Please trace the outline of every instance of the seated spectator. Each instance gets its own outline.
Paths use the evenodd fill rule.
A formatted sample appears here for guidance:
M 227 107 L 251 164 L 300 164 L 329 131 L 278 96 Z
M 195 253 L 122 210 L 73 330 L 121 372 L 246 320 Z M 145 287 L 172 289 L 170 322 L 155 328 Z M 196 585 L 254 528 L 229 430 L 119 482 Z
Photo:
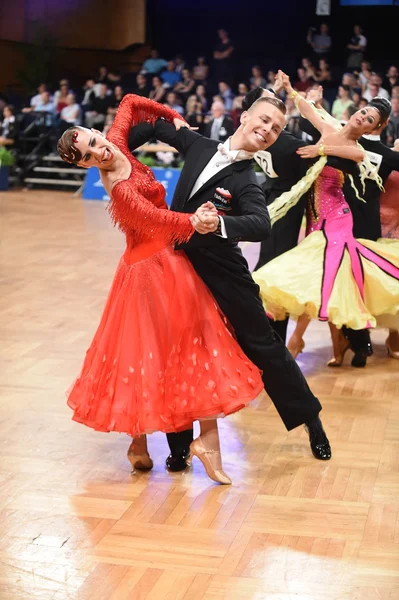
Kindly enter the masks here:
M 59 88 L 54 94 L 53 98 L 57 113 L 61 113 L 62 109 L 67 106 L 67 99 L 68 95 L 71 91 L 69 88 L 69 81 L 66 79 L 62 79 L 59 84 Z
M 107 114 L 105 121 L 104 127 L 102 131 L 102 133 L 105 137 L 107 135 L 114 121 L 114 119 L 115 115 L 111 114 Z
M 41 127 L 47 128 L 51 127 L 54 123 L 56 114 L 56 107 L 53 101 L 49 92 L 46 91 L 41 94 L 41 104 L 37 105 L 34 110 L 33 115 L 40 115 L 40 113 L 46 113 L 41 116 L 36 116 L 34 119 L 36 126 L 40 128 Z M 31 109 L 23 109 L 23 112 L 29 112 Z
M 164 87 L 170 88 L 174 88 L 177 83 L 181 81 L 182 77 L 180 73 L 176 72 L 175 65 L 174 61 L 168 61 L 167 64 L 166 70 L 161 72 L 161 78 L 164 84 Z
M 76 98 L 75 94 L 71 92 L 67 97 L 67 106 L 62 109 L 60 117 L 62 121 L 64 121 L 70 125 L 68 126 L 77 125 L 81 125 L 81 109 L 80 105 L 76 102 Z
M 203 126 L 203 116 L 201 103 L 197 99 L 196 95 L 191 95 L 188 99 L 186 104 L 185 115 L 185 119 L 190 127 L 194 127 L 198 128 L 198 132 L 202 134 Z
M 313 82 L 311 79 L 309 79 L 304 68 L 302 67 L 301 67 L 297 69 L 298 80 L 294 83 L 294 88 L 299 92 L 306 92 L 311 86 Z
M 95 83 L 94 79 L 87 79 L 83 88 L 84 93 L 82 103 L 81 101 L 82 106 L 89 106 L 91 103 L 95 95 Z
M 211 119 L 206 119 L 207 122 L 204 128 L 204 135 L 220 142 L 223 143 L 234 133 L 234 127 L 232 119 L 225 114 L 225 107 L 222 102 L 215 101 L 212 105 L 211 110 Z
M 266 80 L 263 76 L 262 69 L 258 66 L 256 65 L 252 67 L 252 75 L 250 79 L 250 85 L 251 89 L 254 89 L 260 87 L 266 88 L 266 84 L 267 84 Z
M 205 57 L 201 56 L 197 58 L 197 64 L 194 66 L 192 71 L 193 75 L 193 79 L 197 82 L 206 82 L 209 72 L 209 68 L 206 64 L 206 62 Z
M 229 111 L 232 109 L 232 105 L 234 97 L 234 95 L 230 87 L 226 82 L 222 81 L 220 81 L 218 85 L 219 91 L 219 95 L 221 96 L 226 110 Z
M 195 92 L 198 100 L 201 104 L 202 108 L 202 112 L 207 112 L 208 108 L 208 101 L 206 89 L 204 85 L 200 84 L 201 85 L 198 85 Z
M 309 58 L 304 57 L 301 62 L 302 67 L 305 69 L 306 75 L 308 79 L 315 81 L 316 70 L 313 64 Z
M 348 106 L 343 113 L 341 121 L 345 123 L 346 123 L 349 121 L 350 117 L 354 115 L 358 110 L 358 108 L 353 104 L 352 104 Z
M 182 74 L 182 80 L 175 85 L 174 90 L 176 92 L 182 97 L 184 102 L 186 102 L 188 98 L 193 92 L 195 86 L 195 82 L 193 78 L 189 69 L 183 69 Z
M 157 49 L 152 49 L 149 58 L 145 60 L 142 66 L 141 73 L 151 75 L 158 75 L 167 65 L 167 61 L 159 57 L 159 53 Z
M 15 144 L 17 140 L 18 134 L 18 128 L 16 119 L 14 113 L 14 107 L 10 105 L 6 105 L 3 110 L 3 119 L 1 123 L 0 132 L 0 146 L 8 146 L 10 150 Z
M 42 96 L 43 92 L 47 92 L 48 90 L 47 86 L 44 82 L 38 86 L 37 90 L 37 94 L 31 98 L 30 105 L 34 111 L 37 106 L 38 106 L 42 104 Z
M 395 86 L 399 85 L 399 74 L 397 66 L 391 65 L 388 70 L 384 84 L 385 87 L 390 95 L 392 94 L 392 90 Z
M 117 109 L 125 94 L 124 90 L 123 90 L 122 86 L 118 85 L 114 88 L 115 108 L 113 108 L 109 109 L 108 113 L 111 113 L 116 114 Z
M 360 72 L 358 73 L 359 81 L 364 92 L 367 87 L 370 79 L 372 75 L 371 64 L 370 62 L 363 60 L 362 59 L 361 64 Z
M 359 25 L 355 25 L 353 31 L 353 35 L 347 47 L 350 52 L 347 61 L 347 67 L 352 70 L 359 69 L 363 60 L 363 56 L 367 46 L 367 40 L 363 33 L 362 29 Z
M 349 106 L 353 104 L 352 100 L 350 96 L 350 87 L 347 85 L 341 85 L 338 89 L 338 97 L 334 102 L 332 108 L 332 116 L 338 120 L 342 120 L 342 116 L 345 111 Z
M 387 127 L 386 133 L 387 135 L 387 141 L 388 145 L 393 146 L 394 142 L 399 138 L 399 97 L 393 96 L 391 100 L 392 106 L 392 110 Z
M 136 84 L 133 89 L 133 93 L 139 96 L 148 98 L 150 93 L 150 90 L 148 86 L 146 77 L 142 74 L 138 73 L 136 77 Z
M 162 101 L 165 95 L 166 91 L 166 90 L 161 79 L 158 75 L 157 75 L 152 78 L 152 88 L 149 94 L 149 98 L 155 101 L 160 102 Z
M 359 109 L 359 105 L 361 98 L 360 93 L 355 91 L 356 92 L 352 92 L 352 96 L 351 94 L 353 105 L 358 109 Z
M 392 97 L 399 97 L 399 84 L 398 86 L 394 86 L 392 89 Z
M 244 83 L 239 83 L 238 88 L 238 96 L 243 97 L 247 94 L 249 90 L 248 86 Z
M 177 54 L 174 60 L 175 64 L 175 71 L 182 74 L 183 71 L 186 67 L 186 63 L 182 55 L 181 54 Z
M 329 33 L 329 26 L 325 23 L 321 23 L 319 33 L 316 33 L 316 31 L 313 27 L 308 30 L 307 40 L 308 44 L 312 47 L 314 53 L 320 58 L 321 56 L 326 57 L 330 51 L 332 42 Z
M 359 101 L 358 108 L 359 109 L 365 108 L 368 104 L 368 102 L 365 98 L 361 97 Z
M 389 99 L 390 95 L 387 90 L 381 87 L 382 83 L 382 78 L 378 73 L 373 73 L 370 78 L 369 82 L 368 87 L 364 93 L 363 92 L 363 97 L 367 99 L 370 102 L 373 98 L 377 96 L 382 97 Z M 375 94 L 376 87 L 378 92 Z
M 332 81 L 332 75 L 330 70 L 329 65 L 325 58 L 323 58 L 319 60 L 319 67 L 317 72 L 316 72 L 314 76 L 314 80 L 322 85 Z
M 97 83 L 104 83 L 108 86 L 112 87 L 112 85 L 121 80 L 121 79 L 120 75 L 114 74 L 116 73 L 109 72 L 107 66 L 103 65 L 99 67 L 99 72 L 97 77 L 96 80 Z
M 85 121 L 86 127 L 90 128 L 95 127 L 99 128 L 104 126 L 107 113 L 109 108 L 115 108 L 115 96 L 108 94 L 108 87 L 106 83 L 100 83 L 100 92 L 98 96 L 94 96 L 90 105 L 90 109 L 85 115 Z
M 234 129 L 238 128 L 240 124 L 240 118 L 243 111 L 243 100 L 245 96 L 245 94 L 243 95 L 238 95 L 234 98 L 232 107 L 231 116 L 233 123 Z
M 354 73 L 345 73 L 342 78 L 341 84 L 344 85 L 349 86 L 351 94 L 354 90 L 361 92 L 361 86 L 359 81 Z
M 42 103 L 42 95 L 43 93 L 48 91 L 46 83 L 42 83 L 38 86 L 37 90 L 37 94 L 31 98 L 30 103 L 30 107 L 25 108 L 24 107 L 23 112 L 28 112 L 35 111 L 37 106 L 41 105 Z
M 165 105 L 182 115 L 184 114 L 184 110 L 182 106 L 177 102 L 177 96 L 175 92 L 171 91 L 167 93 Z
M 60 121 L 57 128 L 58 138 L 70 127 L 76 125 L 81 125 L 82 121 L 81 106 L 76 102 L 76 98 L 74 93 L 69 93 L 67 97 L 67 104 L 61 111 L 60 117 Z
M 286 130 L 295 135 L 299 137 L 300 130 L 299 129 L 299 121 L 300 113 L 295 104 L 293 99 L 287 96 L 285 103 L 287 110 L 286 117 L 287 115 L 287 121 Z
M 267 74 L 267 81 L 265 87 L 267 89 L 274 89 L 276 77 L 276 72 L 273 70 L 269 70 Z

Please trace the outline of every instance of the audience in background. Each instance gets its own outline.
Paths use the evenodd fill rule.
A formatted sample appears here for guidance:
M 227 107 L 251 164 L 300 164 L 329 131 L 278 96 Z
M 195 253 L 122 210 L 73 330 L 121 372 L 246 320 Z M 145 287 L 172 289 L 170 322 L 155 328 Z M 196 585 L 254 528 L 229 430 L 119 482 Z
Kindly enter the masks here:
M 347 67 L 350 69 L 356 69 L 360 68 L 367 45 L 367 38 L 363 35 L 363 31 L 360 25 L 355 25 L 353 31 L 353 35 L 347 47 L 350 51 L 347 62 Z
M 161 72 L 161 78 L 164 84 L 164 87 L 173 88 L 177 83 L 181 81 L 182 77 L 180 73 L 175 70 L 176 65 L 175 65 L 174 61 L 168 61 L 167 64 L 166 69 Z
M 226 110 L 223 102 L 218 101 L 214 101 L 211 107 L 211 118 L 206 120 L 204 131 L 205 136 L 223 143 L 234 133 L 234 127 L 232 119 L 226 115 Z
M 98 96 L 96 95 L 92 96 L 89 108 L 85 115 L 85 125 L 89 128 L 101 128 L 104 126 L 107 113 L 110 108 L 115 108 L 115 98 L 112 94 L 108 94 L 108 87 L 106 83 L 101 83 Z
M 148 85 L 146 77 L 141 73 L 136 74 L 136 82 L 132 90 L 133 93 L 139 96 L 146 97 L 148 98 L 150 93 L 150 89 Z
M 43 133 L 43 128 L 53 128 L 59 136 L 67 127 L 84 122 L 87 127 L 98 127 L 106 133 L 111 126 L 118 107 L 125 94 L 131 92 L 168 105 L 185 117 L 190 126 L 198 128 L 200 132 L 224 142 L 239 125 L 243 98 L 249 89 L 260 87 L 274 90 L 276 72 L 267 65 L 254 62 L 250 71 L 235 85 L 236 77 L 233 44 L 225 28 L 218 31 L 219 42 L 213 53 L 214 63 L 209 67 L 205 56 L 201 55 L 192 63 L 179 54 L 169 61 L 162 58 L 154 48 L 133 81 L 110 72 L 106 66 L 100 66 L 96 77 L 89 77 L 81 88 L 79 82 L 73 82 L 80 91 L 77 99 L 70 88 L 68 79 L 61 79 L 53 99 L 44 82 L 40 83 L 28 106 L 22 109 L 22 114 L 16 118 L 11 107 L 3 102 L 0 108 L 4 118 L 0 122 L 0 145 L 12 145 L 21 120 L 21 137 L 24 127 L 36 127 L 36 132 Z M 367 41 L 359 25 L 355 25 L 354 34 L 347 47 L 349 51 L 347 72 L 329 66 L 334 57 L 331 51 L 331 38 L 326 24 L 322 22 L 318 34 L 315 29 L 309 30 L 307 40 L 313 51 L 311 58 L 305 57 L 298 61 L 297 78 L 294 87 L 303 96 L 314 86 L 323 85 L 324 91 L 323 106 L 328 112 L 332 103 L 332 115 L 340 120 L 347 120 L 356 108 L 362 108 L 375 96 L 392 97 L 393 112 L 386 131 L 388 144 L 392 145 L 399 134 L 399 74 L 397 66 L 392 63 L 386 71 L 385 81 L 376 70 L 377 66 L 364 59 Z M 304 135 L 299 129 L 299 114 L 292 100 L 279 92 L 287 107 L 287 129 L 299 137 Z
M 193 78 L 197 83 L 201 82 L 204 83 L 208 80 L 209 68 L 206 62 L 205 57 L 201 56 L 197 58 L 197 62 L 194 66 L 192 71 L 193 73 Z
M 152 75 L 159 74 L 162 70 L 166 68 L 167 64 L 166 60 L 159 57 L 159 53 L 157 49 L 152 49 L 149 58 L 144 61 L 141 72 L 143 74 Z
M 15 115 L 14 114 L 14 107 L 10 105 L 6 105 L 3 110 L 3 119 L 1 123 L 0 132 L 0 146 L 7 146 L 9 150 L 15 145 L 18 135 L 18 127 Z
M 332 114 L 336 119 L 341 120 L 345 111 L 349 106 L 353 104 L 350 94 L 350 87 L 347 85 L 341 85 L 338 90 L 338 97 L 334 102 L 332 106 Z
M 331 38 L 329 34 L 329 29 L 327 23 L 321 23 L 319 33 L 316 33 L 316 31 L 313 27 L 308 30 L 307 40 L 308 44 L 312 47 L 313 51 L 319 58 L 323 57 L 327 57 L 331 49 Z
M 252 69 L 252 75 L 250 79 L 250 87 L 253 89 L 259 87 L 267 88 L 266 87 L 267 83 L 264 77 L 263 76 L 262 69 L 258 66 L 253 66 Z
M 149 94 L 149 98 L 155 101 L 160 102 L 162 101 L 165 95 L 166 91 L 166 90 L 161 79 L 158 75 L 157 75 L 152 78 L 152 88 Z

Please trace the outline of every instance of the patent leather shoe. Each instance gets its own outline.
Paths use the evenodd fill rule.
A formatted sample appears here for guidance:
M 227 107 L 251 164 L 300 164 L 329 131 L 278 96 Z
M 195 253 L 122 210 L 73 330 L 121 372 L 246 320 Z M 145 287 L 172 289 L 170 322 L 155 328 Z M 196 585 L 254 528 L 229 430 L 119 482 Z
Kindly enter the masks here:
M 322 423 L 319 417 L 317 417 L 304 425 L 309 435 L 309 439 L 312 452 L 315 458 L 321 460 L 329 460 L 332 454 L 330 444 L 328 439 L 323 428 Z
M 185 470 L 189 466 L 186 461 L 190 456 L 190 452 L 188 448 L 179 453 L 171 453 L 166 460 L 166 466 L 169 471 L 174 472 L 179 472 Z

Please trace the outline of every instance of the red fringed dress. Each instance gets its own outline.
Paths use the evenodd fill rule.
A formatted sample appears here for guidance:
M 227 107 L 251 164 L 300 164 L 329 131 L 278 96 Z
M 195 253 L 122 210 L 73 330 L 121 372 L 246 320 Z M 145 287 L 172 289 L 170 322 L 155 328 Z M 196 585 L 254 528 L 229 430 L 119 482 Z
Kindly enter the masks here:
M 140 121 L 162 117 L 171 121 L 180 115 L 157 103 L 129 94 L 122 101 L 113 125 L 107 137 L 129 158 L 132 169 L 129 179 L 116 183 L 112 191 L 109 211 L 113 220 L 126 235 L 127 247 L 120 261 L 99 326 L 86 356 L 80 376 L 68 392 L 68 403 L 73 411 L 73 419 L 97 430 L 123 432 L 134 436 L 155 431 L 174 432 L 189 428 L 196 419 L 230 414 L 244 407 L 262 391 L 263 385 L 258 370 L 243 353 L 226 324 L 226 320 L 208 289 L 196 273 L 183 251 L 173 250 L 173 243 L 189 240 L 194 231 L 190 221 L 190 215 L 169 211 L 166 204 L 164 187 L 154 179 L 152 171 L 134 158 L 127 147 L 129 129 Z

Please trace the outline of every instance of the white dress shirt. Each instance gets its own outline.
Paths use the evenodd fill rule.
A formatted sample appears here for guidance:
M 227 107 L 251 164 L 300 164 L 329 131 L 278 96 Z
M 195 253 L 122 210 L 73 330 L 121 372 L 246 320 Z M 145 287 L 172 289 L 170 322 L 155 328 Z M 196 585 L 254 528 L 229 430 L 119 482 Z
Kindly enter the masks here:
M 251 160 L 254 156 L 254 154 L 241 150 L 230 150 L 230 137 L 223 144 L 219 144 L 215 153 L 198 177 L 190 193 L 189 199 L 208 181 L 221 170 L 238 161 L 245 160 Z M 222 217 L 219 217 L 221 224 L 221 237 L 227 238 L 225 225 Z

